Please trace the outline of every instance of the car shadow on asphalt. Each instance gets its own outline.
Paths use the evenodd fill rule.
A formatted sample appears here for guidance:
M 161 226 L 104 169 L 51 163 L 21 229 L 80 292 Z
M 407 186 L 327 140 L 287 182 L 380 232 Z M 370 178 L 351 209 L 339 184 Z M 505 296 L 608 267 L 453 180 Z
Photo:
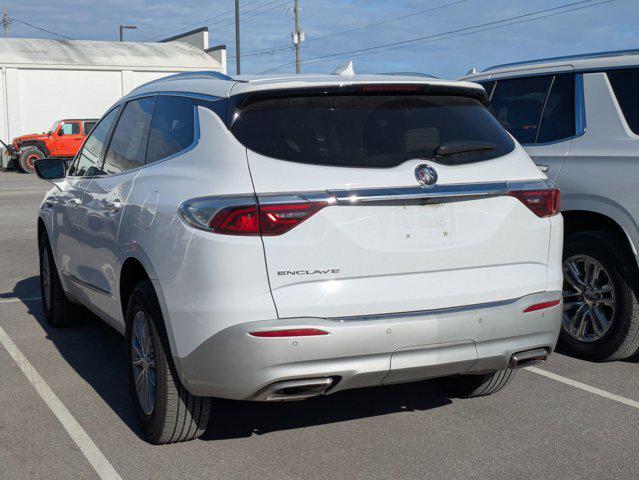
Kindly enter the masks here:
M 25 303 L 30 299 L 37 298 L 41 295 L 40 289 L 39 278 L 38 276 L 34 276 L 18 281 L 11 292 L 4 292 L 0 293 L 0 300 L 5 300 L 18 299 Z
M 206 432 L 200 440 L 215 440 L 241 438 L 278 431 L 302 428 L 398 413 L 424 411 L 448 405 L 452 402 L 443 392 L 436 381 L 424 381 L 413 383 L 344 391 L 303 401 L 270 403 L 215 400 L 213 414 Z M 129 393 L 128 380 L 124 356 L 124 343 L 120 334 L 88 311 L 81 325 L 61 328 L 51 328 L 44 319 L 40 301 L 31 299 L 39 294 L 38 277 L 34 276 L 18 282 L 11 295 L 21 299 L 65 360 L 95 391 L 103 400 L 138 437 L 143 438 L 143 433 L 138 423 L 133 410 Z
M 438 408 L 453 402 L 443 393 L 436 381 L 422 381 L 411 383 L 342 391 L 334 394 L 312 398 L 303 401 L 270 403 L 217 400 L 213 412 L 213 416 L 205 433 L 199 440 L 216 440 L 241 438 L 267 434 L 272 432 L 310 427 L 398 413 L 413 413 Z

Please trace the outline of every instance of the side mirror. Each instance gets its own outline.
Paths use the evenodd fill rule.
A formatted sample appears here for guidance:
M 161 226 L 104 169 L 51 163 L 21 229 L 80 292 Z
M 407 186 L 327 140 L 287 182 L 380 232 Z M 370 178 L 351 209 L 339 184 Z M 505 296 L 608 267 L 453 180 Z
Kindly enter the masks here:
M 45 158 L 37 160 L 33 165 L 39 178 L 46 180 L 54 180 L 64 178 L 66 174 L 66 165 L 63 159 L 57 158 Z
M 63 128 L 59 128 L 58 132 L 58 136 L 64 136 L 65 134 Z

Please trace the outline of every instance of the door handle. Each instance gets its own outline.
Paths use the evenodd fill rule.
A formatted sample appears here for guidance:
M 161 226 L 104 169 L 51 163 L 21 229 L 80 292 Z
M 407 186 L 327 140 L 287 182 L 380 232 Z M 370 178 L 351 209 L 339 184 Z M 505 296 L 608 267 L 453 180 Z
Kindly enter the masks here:
M 106 209 L 109 214 L 114 214 L 118 212 L 122 207 L 120 200 L 115 200 L 112 202 L 110 202 L 106 204 Z
M 549 169 L 549 166 L 547 165 L 537 165 L 540 171 L 544 173 L 548 173 Z

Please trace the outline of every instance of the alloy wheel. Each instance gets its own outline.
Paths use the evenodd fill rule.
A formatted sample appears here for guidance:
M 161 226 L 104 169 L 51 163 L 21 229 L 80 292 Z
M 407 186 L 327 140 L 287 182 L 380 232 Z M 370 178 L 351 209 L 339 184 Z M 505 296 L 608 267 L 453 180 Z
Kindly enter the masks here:
M 597 259 L 587 255 L 575 255 L 570 257 L 563 262 L 564 282 L 563 297 L 564 301 L 562 327 L 563 331 L 575 339 L 582 342 L 593 342 L 603 337 L 609 330 L 614 320 L 616 306 L 615 301 L 615 292 L 611 275 Z
M 135 382 L 135 386 L 139 403 L 143 411 L 146 415 L 150 415 L 154 409 L 155 399 L 156 377 L 155 360 L 151 330 L 151 326 L 144 311 L 138 311 L 135 316 L 133 322 L 133 333 L 131 341 L 133 374 Z

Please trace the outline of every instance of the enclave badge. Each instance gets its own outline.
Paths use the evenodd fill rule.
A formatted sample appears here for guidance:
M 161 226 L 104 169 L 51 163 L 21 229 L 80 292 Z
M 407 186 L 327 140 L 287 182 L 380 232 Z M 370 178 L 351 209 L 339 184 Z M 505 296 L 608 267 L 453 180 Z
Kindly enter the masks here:
M 423 186 L 430 186 L 434 185 L 437 181 L 438 177 L 437 173 L 435 169 L 429 165 L 425 164 L 419 164 L 415 169 L 415 176 L 419 184 Z

